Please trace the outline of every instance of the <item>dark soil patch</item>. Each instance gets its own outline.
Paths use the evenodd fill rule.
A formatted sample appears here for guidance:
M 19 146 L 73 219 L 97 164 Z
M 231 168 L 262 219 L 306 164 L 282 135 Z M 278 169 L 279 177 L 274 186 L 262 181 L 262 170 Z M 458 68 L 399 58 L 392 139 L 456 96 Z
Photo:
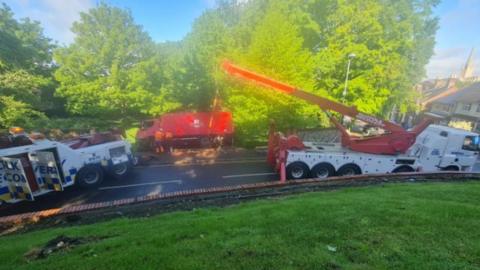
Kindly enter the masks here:
M 60 235 L 49 241 L 41 248 L 34 248 L 24 254 L 25 259 L 29 261 L 45 258 L 52 254 L 57 252 L 68 251 L 76 247 L 77 246 L 93 242 L 97 242 L 112 236 L 102 236 L 80 237 L 69 237 L 64 235 Z

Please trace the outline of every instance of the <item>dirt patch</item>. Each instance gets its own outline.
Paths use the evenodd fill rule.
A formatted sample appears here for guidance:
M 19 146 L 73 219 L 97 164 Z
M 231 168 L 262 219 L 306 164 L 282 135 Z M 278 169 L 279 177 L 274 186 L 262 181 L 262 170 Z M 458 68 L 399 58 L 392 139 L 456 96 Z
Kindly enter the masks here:
M 102 236 L 80 237 L 69 237 L 64 235 L 60 235 L 49 241 L 41 248 L 34 248 L 24 254 L 25 259 L 29 261 L 43 259 L 54 253 L 61 252 L 66 252 L 73 249 L 77 246 L 89 243 L 101 241 L 112 236 Z

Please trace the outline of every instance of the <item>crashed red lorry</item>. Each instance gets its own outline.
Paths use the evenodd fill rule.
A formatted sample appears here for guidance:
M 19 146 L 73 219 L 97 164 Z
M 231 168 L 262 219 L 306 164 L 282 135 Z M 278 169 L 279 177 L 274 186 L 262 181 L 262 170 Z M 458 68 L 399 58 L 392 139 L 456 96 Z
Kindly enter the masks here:
M 233 145 L 233 140 L 234 128 L 232 120 L 232 113 L 223 111 L 215 111 L 213 112 L 185 112 L 167 113 L 155 119 L 147 120 L 142 121 L 141 126 L 136 136 L 137 144 L 140 150 L 154 150 L 158 152 L 169 151 L 173 148 L 194 148 L 218 146 L 229 145 Z

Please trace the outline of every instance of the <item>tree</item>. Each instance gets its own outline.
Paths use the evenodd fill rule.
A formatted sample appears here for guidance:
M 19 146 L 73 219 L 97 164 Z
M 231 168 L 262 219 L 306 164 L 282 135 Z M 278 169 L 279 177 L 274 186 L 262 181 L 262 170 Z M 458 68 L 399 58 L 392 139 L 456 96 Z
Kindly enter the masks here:
M 432 9 L 437 4 L 438 0 L 310 0 L 306 1 L 284 0 L 252 0 L 248 1 L 224 0 L 218 2 L 218 8 L 204 13 L 195 23 L 185 42 L 184 54 L 189 56 L 193 65 L 183 65 L 182 73 L 189 76 L 179 77 L 183 82 L 187 81 L 191 83 L 190 89 L 202 96 L 207 96 L 209 85 L 216 85 L 225 101 L 226 109 L 233 111 L 238 133 L 243 136 L 252 138 L 256 134 L 265 134 L 270 117 L 276 119 L 280 129 L 309 127 L 326 124 L 324 114 L 319 121 L 316 117 L 319 108 L 257 87 L 239 84 L 223 75 L 217 68 L 224 57 L 244 66 L 305 89 L 318 95 L 341 101 L 343 91 L 348 54 L 354 52 L 357 56 L 352 63 L 346 103 L 357 106 L 359 110 L 372 114 L 387 115 L 394 104 L 403 111 L 415 108 L 413 85 L 423 77 L 426 65 L 433 52 L 434 36 L 437 26 L 437 19 L 432 16 Z M 199 83 L 208 86 L 198 88 Z
M 312 75 L 314 71 L 314 63 L 310 53 L 303 45 L 304 41 L 299 28 L 293 19 L 291 6 L 287 3 L 271 2 L 252 32 L 249 38 L 250 42 L 244 53 L 233 53 L 232 57 L 235 61 L 274 78 L 285 81 L 302 88 L 314 91 L 314 79 Z M 234 113 L 235 120 L 237 124 L 237 131 L 248 137 L 252 137 L 259 133 L 259 129 L 266 131 L 270 120 L 274 119 L 278 127 L 282 129 L 294 129 L 317 126 L 319 122 L 317 116 L 318 108 L 301 101 L 276 92 L 258 87 L 235 86 L 226 88 L 231 90 L 227 95 L 227 104 Z M 265 132 L 260 132 L 261 136 L 265 136 Z
M 55 84 L 52 79 L 52 71 L 54 67 L 51 60 L 51 52 L 55 45 L 51 43 L 51 40 L 43 35 L 43 31 L 38 22 L 34 22 L 26 18 L 19 21 L 15 20 L 9 7 L 4 4 L 0 7 L 0 94 L 1 98 L 0 115 L 0 127 L 5 128 L 11 125 L 18 125 L 32 123 L 32 118 L 45 117 L 40 111 L 56 111 L 61 105 L 56 100 L 51 98 L 54 90 Z
M 161 60 L 154 43 L 148 35 L 139 25 L 135 23 L 129 11 L 101 4 L 85 13 L 81 13 L 81 20 L 74 23 L 72 30 L 76 35 L 74 42 L 69 46 L 55 51 L 54 57 L 59 66 L 54 76 L 61 83 L 56 93 L 66 99 L 69 112 L 80 115 L 107 117 L 117 116 L 134 116 L 150 112 L 154 109 L 158 110 L 160 104 L 153 104 L 153 100 L 160 103 L 169 101 L 165 99 L 159 100 L 159 97 L 165 97 L 162 87 L 164 81 L 162 70 L 159 64 Z
M 35 110 L 29 105 L 23 102 L 17 101 L 13 97 L 7 96 L 0 96 L 0 128 L 8 128 L 14 126 L 20 126 L 30 128 L 36 126 L 34 122 L 38 120 L 44 119 L 47 117 L 42 113 Z
M 43 30 L 38 22 L 32 21 L 27 18 L 22 19 L 18 21 L 13 18 L 14 15 L 11 10 L 6 4 L 2 3 L 0 10 L 0 72 L 16 69 L 24 69 L 35 74 L 49 75 L 51 68 L 51 51 L 55 46 L 50 39 L 43 35 Z
M 318 87 L 328 90 L 333 98 L 340 99 L 342 94 L 348 53 L 354 52 L 357 56 L 352 63 L 347 101 L 365 112 L 376 114 L 386 114 L 394 104 L 406 110 L 408 106 L 412 107 L 414 94 L 413 85 L 425 75 L 425 66 L 433 53 L 434 36 L 437 26 L 437 19 L 431 16 L 431 10 L 439 2 L 434 0 L 420 0 L 382 1 L 370 0 L 338 1 L 324 0 L 312 2 L 307 8 L 314 11 L 323 6 L 324 13 L 312 13 L 311 18 L 317 24 L 316 47 L 318 51 L 316 55 L 318 70 Z

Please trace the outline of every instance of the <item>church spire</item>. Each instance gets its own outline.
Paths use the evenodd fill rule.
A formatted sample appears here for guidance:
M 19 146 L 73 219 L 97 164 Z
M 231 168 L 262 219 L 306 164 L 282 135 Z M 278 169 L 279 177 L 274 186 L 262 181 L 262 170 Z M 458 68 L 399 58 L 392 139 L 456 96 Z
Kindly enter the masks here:
M 473 77 L 474 67 L 474 56 L 475 48 L 472 48 L 464 68 L 461 73 L 460 79 L 463 80 Z

